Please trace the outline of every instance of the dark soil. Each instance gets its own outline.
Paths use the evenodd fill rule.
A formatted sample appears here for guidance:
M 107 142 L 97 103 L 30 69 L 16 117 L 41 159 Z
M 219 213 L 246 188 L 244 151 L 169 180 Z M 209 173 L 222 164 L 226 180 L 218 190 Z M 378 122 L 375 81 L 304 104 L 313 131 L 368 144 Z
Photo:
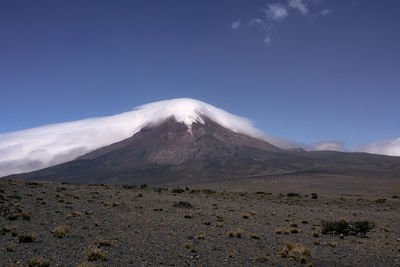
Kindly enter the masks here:
M 282 194 L 231 192 L 194 190 L 188 187 L 181 193 L 172 193 L 172 188 L 165 190 L 156 190 L 152 188 L 137 188 L 117 186 L 79 185 L 44 182 L 34 182 L 0 179 L 0 266 L 27 266 L 32 259 L 43 266 L 89 266 L 93 265 L 130 266 L 186 266 L 190 265 L 211 266 L 235 266 L 270 265 L 287 266 L 312 264 L 316 266 L 398 266 L 400 262 L 400 199 L 385 196 L 386 200 L 369 195 L 357 196 L 324 195 L 319 192 L 315 200 L 311 195 Z M 352 221 L 368 220 L 376 225 L 365 237 L 350 235 L 341 237 L 336 234 L 322 234 L 322 221 L 337 221 L 341 219 Z

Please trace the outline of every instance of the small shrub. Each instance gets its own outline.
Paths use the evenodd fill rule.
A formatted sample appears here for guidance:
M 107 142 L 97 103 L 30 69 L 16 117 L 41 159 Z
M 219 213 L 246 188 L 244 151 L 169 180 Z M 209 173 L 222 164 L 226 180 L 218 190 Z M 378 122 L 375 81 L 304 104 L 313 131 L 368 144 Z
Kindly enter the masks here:
M 148 185 L 146 184 L 142 184 L 141 186 L 140 184 L 140 189 L 144 189 L 148 187 Z
M 8 215 L 7 219 L 11 221 L 16 220 L 21 216 L 21 213 L 13 213 L 15 214 Z
M 206 225 L 210 225 L 212 223 L 209 221 L 204 221 L 203 224 Z
M 194 216 L 194 214 L 190 213 L 186 213 L 185 215 L 184 213 L 184 218 L 193 218 Z
M 216 225 L 216 227 L 222 228 L 224 225 L 224 223 L 222 222 L 217 222 Z
M 312 199 L 318 199 L 318 194 L 316 193 L 312 193 L 311 195 Z
M 250 234 L 250 238 L 255 239 L 260 239 L 260 236 L 256 234 L 252 233 Z
M 248 219 L 250 216 L 246 214 L 242 214 L 241 217 L 244 219 Z
M 184 201 L 179 201 L 178 203 L 174 203 L 173 206 L 173 207 L 178 208 L 186 208 L 190 209 L 194 207 L 188 202 Z
M 28 266 L 31 267 L 46 267 L 50 266 L 50 261 L 41 257 L 36 257 L 31 259 L 30 259 L 28 263 Z
M 337 246 L 337 242 L 332 242 L 328 245 L 331 247 L 336 247 Z
M 322 232 L 323 234 L 327 234 L 331 233 L 333 234 L 354 235 L 358 235 L 365 236 L 367 232 L 371 231 L 375 226 L 375 223 L 366 220 L 362 221 L 355 221 L 349 222 L 345 220 L 341 219 L 343 220 L 335 221 L 322 221 Z
M 319 232 L 315 231 L 313 231 L 312 234 L 313 237 L 319 237 Z
M 195 238 L 200 240 L 204 240 L 206 236 L 205 234 L 198 234 L 200 235 L 196 235 Z
M 379 199 L 375 200 L 376 203 L 381 204 L 386 202 L 386 199 L 382 198 L 384 199 Z
M 20 234 L 22 235 L 18 235 L 18 239 L 20 243 L 28 243 L 32 242 L 36 240 L 36 235 L 34 234 Z
M 90 262 L 100 260 L 104 261 L 108 260 L 108 257 L 101 249 L 97 248 L 91 248 L 87 253 L 87 260 Z
M 301 263 L 306 263 L 306 258 L 303 256 L 311 256 L 311 250 L 299 244 L 292 244 L 288 242 L 287 241 L 284 248 L 279 253 L 280 257 L 284 258 L 288 258 Z
M 66 218 L 68 219 L 82 215 L 81 214 L 81 213 L 77 211 L 72 211 L 74 212 L 69 213 Z
M 64 226 L 60 226 L 56 227 L 52 232 L 53 237 L 62 238 L 69 232 L 69 228 Z
M 107 240 L 99 240 L 98 243 L 100 246 L 110 246 L 111 245 L 111 241 Z
M 125 189 L 136 189 L 136 185 L 122 185 L 122 188 Z
M 8 246 L 4 249 L 8 252 L 13 252 L 14 250 L 15 249 L 11 246 Z
M 228 235 L 230 238 L 234 237 L 238 238 L 242 238 L 244 231 L 242 230 L 232 230 L 228 232 Z
M 287 197 L 300 197 L 302 196 L 298 193 L 289 193 L 288 192 Z
M 209 189 L 205 189 L 204 188 L 203 193 L 208 194 L 212 194 L 217 192 Z
M 22 212 L 21 215 L 22 219 L 26 220 L 30 220 L 31 216 L 30 214 L 26 212 Z
M 178 188 L 171 189 L 173 190 L 170 192 L 177 194 L 179 194 L 185 192 L 185 190 L 181 188 L 178 187 Z

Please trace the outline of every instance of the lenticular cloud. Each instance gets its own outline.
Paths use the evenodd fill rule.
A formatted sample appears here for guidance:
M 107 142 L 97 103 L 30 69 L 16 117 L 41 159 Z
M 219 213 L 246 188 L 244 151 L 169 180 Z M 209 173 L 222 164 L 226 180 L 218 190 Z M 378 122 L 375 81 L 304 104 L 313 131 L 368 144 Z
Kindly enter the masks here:
M 160 122 L 172 116 L 178 121 L 187 124 L 189 129 L 194 121 L 202 122 L 201 115 L 208 117 L 228 129 L 254 137 L 268 140 L 274 143 L 285 143 L 278 138 L 271 137 L 256 129 L 248 119 L 236 116 L 208 104 L 196 100 L 183 98 L 152 103 L 137 107 L 132 111 L 112 116 L 88 119 L 72 122 L 56 124 L 25 130 L 10 133 L 0 134 L 0 176 L 31 171 L 69 161 L 90 151 L 128 138 L 139 131 L 143 126 Z

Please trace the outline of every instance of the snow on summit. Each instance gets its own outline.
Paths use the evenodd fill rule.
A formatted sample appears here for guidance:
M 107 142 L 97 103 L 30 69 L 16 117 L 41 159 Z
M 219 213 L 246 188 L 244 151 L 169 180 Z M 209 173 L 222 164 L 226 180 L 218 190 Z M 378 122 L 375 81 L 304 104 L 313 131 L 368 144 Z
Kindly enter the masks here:
M 228 129 L 257 138 L 270 139 L 267 135 L 253 127 L 248 119 L 236 116 L 206 103 L 197 100 L 186 98 L 180 98 L 146 104 L 135 108 L 131 111 L 107 117 L 93 118 L 70 122 L 49 125 L 15 132 L 0 134 L 0 176 L 31 171 L 66 162 L 93 150 L 128 138 L 140 131 L 141 128 L 149 124 L 159 123 L 173 115 L 178 122 L 186 123 L 190 132 L 191 126 L 194 122 L 204 123 L 201 116 L 207 117 Z

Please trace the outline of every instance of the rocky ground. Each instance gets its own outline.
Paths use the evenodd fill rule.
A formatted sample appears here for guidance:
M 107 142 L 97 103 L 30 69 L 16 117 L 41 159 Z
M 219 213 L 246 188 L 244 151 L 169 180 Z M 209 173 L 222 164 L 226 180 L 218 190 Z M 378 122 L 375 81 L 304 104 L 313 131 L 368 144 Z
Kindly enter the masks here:
M 300 195 L 283 193 L 253 192 L 228 192 L 207 190 L 183 189 L 138 188 L 118 186 L 82 185 L 21 181 L 0 179 L 0 265 L 5 266 L 115 266 L 189 266 L 239 266 L 266 265 L 291 266 L 295 265 L 334 266 L 400 266 L 400 195 L 378 197 L 346 195 Z M 323 226 L 322 221 L 337 221 L 341 219 L 348 221 L 367 221 L 376 225 L 366 236 L 356 235 L 322 234 Z

